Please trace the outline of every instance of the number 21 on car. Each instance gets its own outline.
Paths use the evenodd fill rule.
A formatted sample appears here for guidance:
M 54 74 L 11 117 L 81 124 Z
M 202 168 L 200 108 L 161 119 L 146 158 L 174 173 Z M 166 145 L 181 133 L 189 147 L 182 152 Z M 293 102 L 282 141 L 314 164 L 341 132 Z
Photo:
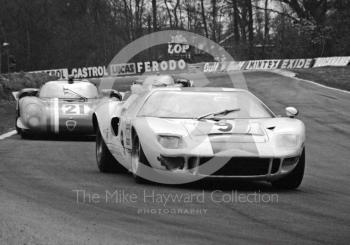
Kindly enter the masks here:
M 66 104 L 62 105 L 62 111 L 63 115 L 84 115 L 88 114 L 89 110 L 89 107 L 85 105 L 81 104 Z

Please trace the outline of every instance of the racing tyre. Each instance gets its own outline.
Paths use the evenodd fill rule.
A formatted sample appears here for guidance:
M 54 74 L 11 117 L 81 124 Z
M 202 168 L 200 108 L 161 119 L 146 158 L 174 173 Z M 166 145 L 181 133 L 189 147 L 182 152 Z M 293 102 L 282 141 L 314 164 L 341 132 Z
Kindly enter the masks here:
M 100 171 L 101 172 L 106 173 L 115 172 L 119 172 L 123 170 L 123 167 L 119 164 L 121 163 L 117 162 L 110 152 L 105 143 L 101 134 L 100 130 L 98 129 L 96 133 L 96 155 L 97 165 Z
M 297 165 L 292 172 L 285 177 L 282 178 L 278 180 L 272 182 L 272 185 L 277 188 L 282 189 L 295 189 L 299 187 L 302 181 L 304 175 L 305 165 L 305 148 L 304 148 L 301 156 Z
M 34 138 L 32 134 L 28 131 L 20 129 L 17 130 L 19 131 L 17 131 L 19 135 L 20 135 L 22 139 L 30 139 Z
M 146 158 L 142 149 L 141 145 L 137 136 L 135 136 L 133 142 L 132 154 L 131 159 L 132 174 L 134 179 L 136 183 L 147 183 L 148 181 L 141 177 L 140 178 L 141 173 L 140 166 L 145 163 L 145 160 Z

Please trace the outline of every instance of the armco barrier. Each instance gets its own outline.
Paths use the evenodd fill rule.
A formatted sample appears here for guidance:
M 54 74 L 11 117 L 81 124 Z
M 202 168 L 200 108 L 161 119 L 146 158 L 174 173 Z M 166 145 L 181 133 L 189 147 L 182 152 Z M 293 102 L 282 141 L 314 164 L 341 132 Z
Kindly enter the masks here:
M 222 72 L 242 70 L 258 70 L 281 69 L 311 68 L 315 67 L 334 66 L 347 66 L 350 62 L 350 56 L 345 56 L 341 57 L 326 57 L 303 59 L 281 59 L 259 60 L 238 61 L 226 62 L 206 62 L 191 64 L 186 64 L 183 60 L 177 61 L 172 60 L 159 62 L 154 61 L 150 61 L 122 64 L 116 64 L 112 66 L 108 70 L 106 66 L 102 66 L 84 67 L 68 69 L 67 68 L 36 71 L 32 71 L 35 73 L 44 72 L 62 79 L 67 79 L 69 74 L 74 75 L 75 78 L 97 78 L 110 75 L 113 76 L 125 76 L 156 72 L 160 71 L 179 72 L 188 72 L 192 73 L 199 72 L 209 73 L 216 72 Z

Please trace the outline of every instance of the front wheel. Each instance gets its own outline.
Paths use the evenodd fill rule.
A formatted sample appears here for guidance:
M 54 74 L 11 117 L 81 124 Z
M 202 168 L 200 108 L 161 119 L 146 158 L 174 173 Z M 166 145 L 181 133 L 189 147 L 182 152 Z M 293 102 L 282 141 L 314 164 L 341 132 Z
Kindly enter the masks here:
M 116 160 L 110 152 L 105 143 L 101 134 L 100 130 L 98 129 L 96 133 L 96 155 L 97 165 L 100 171 L 101 172 L 105 173 L 112 172 L 119 172 L 123 169 L 119 162 L 116 161 Z
M 305 167 L 305 148 L 304 148 L 301 156 L 298 162 L 296 167 L 286 176 L 282 178 L 272 182 L 272 185 L 277 188 L 284 189 L 295 189 L 299 187 L 303 179 Z
M 141 168 L 144 163 L 145 157 L 145 156 L 138 138 L 139 137 L 135 136 L 133 141 L 133 145 L 131 159 L 132 174 L 134 179 L 136 183 L 145 183 L 148 181 L 143 178 L 139 176 L 141 176 Z

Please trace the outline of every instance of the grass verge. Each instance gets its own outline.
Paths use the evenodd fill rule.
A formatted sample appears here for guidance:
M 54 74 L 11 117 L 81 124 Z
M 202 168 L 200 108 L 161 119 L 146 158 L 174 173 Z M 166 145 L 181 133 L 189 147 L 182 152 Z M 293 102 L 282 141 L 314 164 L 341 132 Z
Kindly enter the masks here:
M 307 69 L 297 69 L 291 70 L 297 74 L 296 77 L 307 80 L 309 80 L 328 86 L 345 90 L 350 91 L 350 66 L 346 66 L 348 67 L 323 67 Z
M 7 101 L 4 100 L 0 101 L 0 134 L 2 134 L 15 129 L 16 104 L 15 101 Z

